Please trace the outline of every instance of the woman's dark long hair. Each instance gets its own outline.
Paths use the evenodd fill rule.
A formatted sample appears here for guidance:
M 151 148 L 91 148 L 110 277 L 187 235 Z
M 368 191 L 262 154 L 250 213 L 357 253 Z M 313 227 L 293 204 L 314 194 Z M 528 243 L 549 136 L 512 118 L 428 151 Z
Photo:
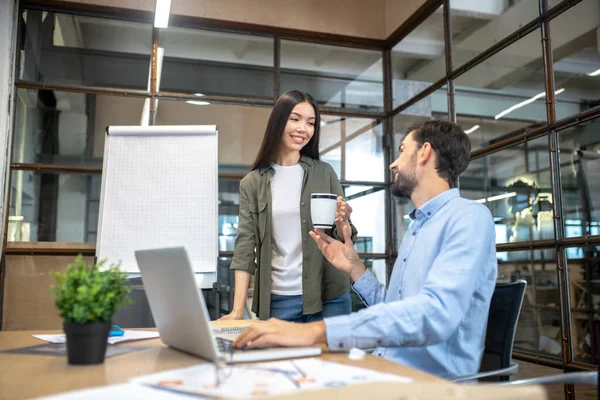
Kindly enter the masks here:
M 277 101 L 274 106 L 270 115 L 260 149 L 251 169 L 252 170 L 264 167 L 269 167 L 276 158 L 282 139 L 285 128 L 291 113 L 296 105 L 300 103 L 307 102 L 312 105 L 315 112 L 315 117 L 314 134 L 310 140 L 300 151 L 301 155 L 305 155 L 317 160 L 319 159 L 320 115 L 318 106 L 314 98 L 310 95 L 301 91 L 293 90 L 283 94 Z

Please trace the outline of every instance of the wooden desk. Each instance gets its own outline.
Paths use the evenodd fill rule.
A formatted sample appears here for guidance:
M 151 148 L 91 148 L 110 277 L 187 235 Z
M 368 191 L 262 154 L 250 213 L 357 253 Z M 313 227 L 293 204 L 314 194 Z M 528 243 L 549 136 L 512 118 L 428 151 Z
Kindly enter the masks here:
M 148 347 L 143 350 L 107 358 L 103 364 L 90 366 L 69 366 L 65 357 L 0 353 L 0 399 L 19 399 L 43 396 L 79 389 L 125 382 L 134 377 L 166 370 L 185 367 L 201 363 L 200 359 L 164 346 L 159 339 L 129 342 L 123 345 Z M 442 400 L 446 398 L 459 399 L 461 393 L 472 395 L 474 387 L 465 391 L 462 387 L 408 367 L 368 355 L 362 360 L 350 360 L 346 354 L 325 351 L 320 357 L 325 360 L 414 378 L 415 384 L 366 384 L 314 392 L 304 392 L 281 397 L 292 399 L 310 399 L 329 398 L 333 394 L 351 399 L 373 398 L 375 392 L 378 399 L 393 398 L 398 399 L 399 393 L 418 395 L 414 398 L 428 398 L 434 390 L 436 400 Z M 4 350 L 31 346 L 44 343 L 30 336 L 33 334 L 59 333 L 55 331 L 1 331 L 0 336 L 0 350 Z M 518 389 L 505 398 L 540 398 L 540 389 Z M 214 325 L 223 326 L 239 326 L 252 321 L 228 321 Z M 485 399 L 490 400 L 495 397 L 486 394 Z M 499 388 L 494 388 L 497 394 Z

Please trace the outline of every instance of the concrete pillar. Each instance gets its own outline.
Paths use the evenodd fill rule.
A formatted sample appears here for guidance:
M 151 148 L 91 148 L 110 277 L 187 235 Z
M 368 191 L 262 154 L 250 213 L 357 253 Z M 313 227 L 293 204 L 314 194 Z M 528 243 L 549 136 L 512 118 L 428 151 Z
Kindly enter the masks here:
M 8 179 L 9 175 L 10 151 L 12 128 L 12 112 L 14 108 L 13 76 L 14 64 L 14 47 L 16 43 L 16 36 L 18 0 L 0 0 L 0 247 L 3 251 L 4 238 L 6 233 L 5 228 L 7 199 L 9 194 Z

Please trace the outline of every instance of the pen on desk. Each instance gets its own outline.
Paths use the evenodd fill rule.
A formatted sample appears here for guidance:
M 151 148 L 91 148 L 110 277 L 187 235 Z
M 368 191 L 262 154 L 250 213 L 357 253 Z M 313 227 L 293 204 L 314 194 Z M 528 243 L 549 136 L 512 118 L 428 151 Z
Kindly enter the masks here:
M 306 375 L 304 371 L 299 367 L 298 366 L 294 361 L 290 361 L 290 362 L 292 365 L 304 379 L 306 376 Z

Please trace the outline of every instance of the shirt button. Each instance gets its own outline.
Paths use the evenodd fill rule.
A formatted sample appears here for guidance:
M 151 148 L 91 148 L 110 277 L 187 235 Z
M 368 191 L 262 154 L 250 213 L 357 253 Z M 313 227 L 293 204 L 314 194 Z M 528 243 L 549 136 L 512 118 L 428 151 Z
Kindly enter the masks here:
M 302 220 L 302 223 L 305 224 L 306 224 L 306 220 Z
M 403 262 L 406 262 L 407 259 L 405 258 L 404 257 Z
M 307 239 L 305 238 L 302 240 L 305 242 L 307 242 Z
M 382 353 L 378 353 L 376 354 L 378 357 L 382 357 Z
M 338 345 L 339 348 L 343 348 L 343 343 L 340 342 Z
M 431 212 L 428 212 L 427 215 L 430 216 L 431 214 Z
M 301 202 L 301 206 L 304 206 L 305 204 L 305 202 Z
M 382 344 L 382 340 L 380 339 L 378 339 L 377 342 L 377 344 L 381 345 Z
M 416 236 L 417 232 L 415 232 L 417 231 L 413 232 L 413 236 Z

